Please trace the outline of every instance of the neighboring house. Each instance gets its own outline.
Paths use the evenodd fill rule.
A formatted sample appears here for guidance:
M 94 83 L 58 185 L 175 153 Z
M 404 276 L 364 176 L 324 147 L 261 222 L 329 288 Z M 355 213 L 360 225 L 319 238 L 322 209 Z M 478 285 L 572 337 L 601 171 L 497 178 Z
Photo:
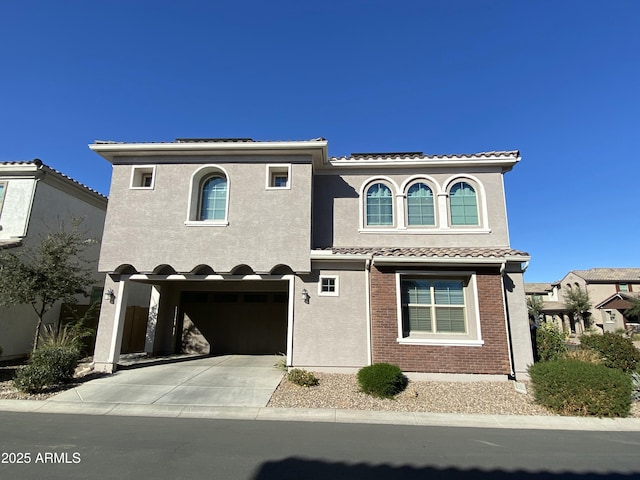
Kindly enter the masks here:
M 625 310 L 631 306 L 630 300 L 640 293 L 640 268 L 594 268 L 587 270 L 572 270 L 565 275 L 562 280 L 550 284 L 538 283 L 525 283 L 526 296 L 536 296 L 543 299 L 544 303 L 543 315 L 545 320 L 556 322 L 560 328 L 573 334 L 581 334 L 586 328 L 583 320 L 574 318 L 565 304 L 565 298 L 568 291 L 577 288 L 587 292 L 592 306 L 589 317 L 593 324 L 603 331 L 613 331 L 627 328 L 631 322 L 624 315 Z
M 35 159 L 31 161 L 10 161 L 0 162 L 0 248 L 5 249 L 11 248 L 36 247 L 47 232 L 57 231 L 63 226 L 71 227 L 71 220 L 75 217 L 83 219 L 82 227 L 90 238 L 101 239 L 107 202 L 106 197 Z M 21 305 L 16 307 L 0 308 L 0 344 L 3 348 L 2 360 L 27 355 L 31 350 L 37 317 L 30 305 Z M 101 285 L 104 277 L 98 277 L 97 264 L 99 245 L 94 245 L 88 253 L 94 260 L 93 266 L 96 270 L 96 285 Z M 45 323 L 57 322 L 61 311 L 59 304 L 46 315 Z
M 146 328 L 135 341 L 150 355 L 183 351 L 210 354 L 285 354 L 288 366 L 327 371 L 350 371 L 372 363 L 392 362 L 407 372 L 443 374 L 525 375 L 532 356 L 522 274 L 529 259 L 528 254 L 510 248 L 503 177 L 520 159 L 518 151 L 454 155 L 425 155 L 421 153 L 361 153 L 343 157 L 328 157 L 326 140 L 266 142 L 247 139 L 182 139 L 169 143 L 97 142 L 89 146 L 114 166 L 99 269 L 107 275 L 94 359 L 96 370 L 113 371 L 117 365 L 123 337 L 132 335 L 125 319 L 133 308 L 148 307 Z

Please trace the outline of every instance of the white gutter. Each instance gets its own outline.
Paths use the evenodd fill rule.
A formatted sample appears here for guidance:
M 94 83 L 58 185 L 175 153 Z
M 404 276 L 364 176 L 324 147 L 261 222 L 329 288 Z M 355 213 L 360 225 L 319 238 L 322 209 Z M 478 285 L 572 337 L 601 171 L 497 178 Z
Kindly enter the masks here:
M 465 257 L 461 258 L 455 257 L 405 257 L 383 256 L 376 256 L 372 259 L 374 264 L 386 264 L 390 265 L 397 264 L 457 264 L 466 265 L 473 264 L 492 265 L 499 266 L 504 264 L 506 260 L 504 257 L 487 258 Z
M 178 154 L 182 153 L 199 154 L 213 154 L 217 152 L 247 151 L 252 152 L 286 150 L 321 150 L 326 158 L 327 141 L 296 141 L 292 142 L 196 142 L 174 143 L 103 143 L 89 144 L 88 147 L 108 160 L 113 160 L 115 156 L 133 156 L 161 154 Z
M 335 261 L 368 261 L 372 259 L 372 254 L 337 254 L 330 251 L 311 251 L 310 256 L 310 260 Z
M 371 276 L 370 269 L 372 264 L 371 260 L 366 260 L 365 267 L 365 290 L 366 312 L 367 343 L 367 365 L 372 365 L 372 339 L 371 337 L 372 333 L 371 310 L 370 285 L 370 280 Z
M 500 267 L 501 291 L 503 305 L 505 325 L 505 330 L 507 337 L 508 356 L 510 369 L 510 374 L 512 378 L 515 378 L 515 373 L 511 342 L 512 343 L 511 333 L 507 303 L 505 292 L 504 276 L 506 268 L 506 262 Z

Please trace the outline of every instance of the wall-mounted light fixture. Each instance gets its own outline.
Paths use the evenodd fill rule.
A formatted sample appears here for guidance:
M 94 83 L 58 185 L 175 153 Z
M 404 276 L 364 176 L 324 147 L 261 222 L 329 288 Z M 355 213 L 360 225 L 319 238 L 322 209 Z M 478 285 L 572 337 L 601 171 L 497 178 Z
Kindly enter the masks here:
M 309 302 L 310 296 L 307 290 L 305 289 L 303 289 L 301 293 L 301 297 L 304 302 L 304 303 L 308 304 Z
M 104 294 L 104 299 L 107 300 L 112 304 L 114 303 L 115 299 L 115 294 L 113 290 L 114 289 L 109 288 Z

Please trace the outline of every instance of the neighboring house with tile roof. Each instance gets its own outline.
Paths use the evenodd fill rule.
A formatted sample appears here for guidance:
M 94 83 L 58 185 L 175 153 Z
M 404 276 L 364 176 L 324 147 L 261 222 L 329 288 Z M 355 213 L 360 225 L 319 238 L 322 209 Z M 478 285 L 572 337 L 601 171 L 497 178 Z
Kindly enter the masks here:
M 207 354 L 285 354 L 288 366 L 314 370 L 350 372 L 371 363 L 391 362 L 408 372 L 428 374 L 480 374 L 491 377 L 526 376 L 527 367 L 533 361 L 522 277 L 530 255 L 510 247 L 503 177 L 521 159 L 517 150 L 456 155 L 425 155 L 420 152 L 363 153 L 330 158 L 326 139 L 267 142 L 243 139 L 182 139 L 166 143 L 96 142 L 89 147 L 114 166 L 99 270 L 107 274 L 94 360 L 97 370 L 113 371 L 117 365 L 123 336 L 128 335 L 125 317 L 146 287 L 148 313 L 140 342 L 149 355 L 183 351 Z
M 61 226 L 71 227 L 72 217 L 83 219 L 82 228 L 90 238 L 101 239 L 108 198 L 36 159 L 32 161 L 0 161 L 0 249 L 18 249 L 26 247 L 36 247 L 47 232 L 60 230 Z M 29 353 L 31 349 L 37 318 L 31 307 L 26 305 L 0 309 L 0 344 L 3 348 L 2 359 L 23 356 Z M 96 272 L 97 288 L 101 288 L 103 277 L 97 274 L 97 260 L 99 252 L 99 245 L 95 245 L 88 250 L 89 259 L 93 258 L 93 266 Z M 45 323 L 52 323 L 58 320 L 60 313 L 60 305 L 56 305 L 46 316 Z
M 589 317 L 593 324 L 603 331 L 613 331 L 627 328 L 632 322 L 624 316 L 624 312 L 630 305 L 631 299 L 640 293 L 640 268 L 594 268 L 586 270 L 573 270 L 569 272 L 560 280 L 551 284 L 525 283 L 526 296 L 538 296 L 544 300 L 544 314 L 547 319 L 556 321 L 558 325 L 573 334 L 581 334 L 587 326 L 581 320 L 573 318 L 565 304 L 565 298 L 568 291 L 577 288 L 587 292 L 592 306 Z

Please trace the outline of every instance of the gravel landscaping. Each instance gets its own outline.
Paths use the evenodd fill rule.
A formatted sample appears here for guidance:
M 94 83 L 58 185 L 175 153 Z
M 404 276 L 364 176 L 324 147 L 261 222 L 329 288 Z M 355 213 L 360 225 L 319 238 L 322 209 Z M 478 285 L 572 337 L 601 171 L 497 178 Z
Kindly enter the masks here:
M 508 415 L 542 415 L 551 416 L 555 414 L 534 403 L 530 385 L 526 384 L 527 394 L 520 393 L 515 390 L 513 382 L 456 382 L 410 381 L 408 387 L 393 399 L 380 399 L 361 393 L 355 375 L 315 373 L 319 380 L 319 385 L 312 387 L 301 387 L 283 379 L 270 400 L 268 407 L 311 408 L 331 408 L 388 411 L 448 413 Z M 640 406 L 637 402 L 632 405 L 631 417 L 640 418 Z

